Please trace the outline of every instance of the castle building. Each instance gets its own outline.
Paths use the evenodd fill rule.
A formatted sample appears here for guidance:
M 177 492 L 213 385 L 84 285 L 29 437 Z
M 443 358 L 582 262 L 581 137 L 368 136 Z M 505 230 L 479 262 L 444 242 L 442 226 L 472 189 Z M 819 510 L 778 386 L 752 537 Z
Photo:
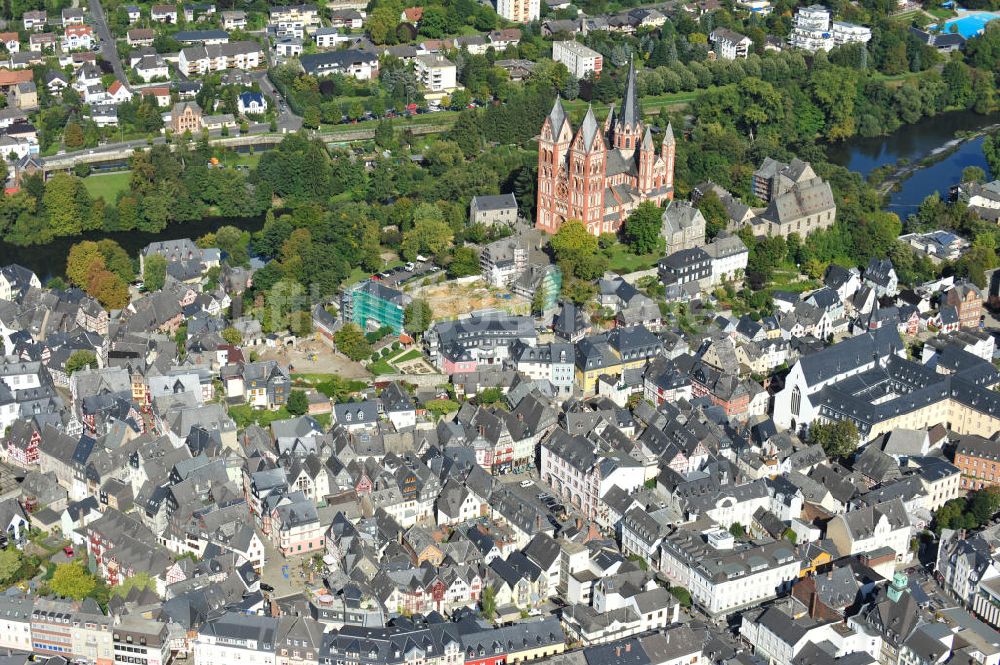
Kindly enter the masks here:
M 617 231 L 632 210 L 647 199 L 662 204 L 673 197 L 675 142 L 671 126 L 667 126 L 658 154 L 655 147 L 651 128 L 644 125 L 636 89 L 636 71 L 630 64 L 625 96 L 617 113 L 612 109 L 601 129 L 590 107 L 578 131 L 574 132 L 562 103 L 558 97 L 542 127 L 539 141 L 536 228 L 554 234 L 567 219 L 582 221 L 593 235 Z

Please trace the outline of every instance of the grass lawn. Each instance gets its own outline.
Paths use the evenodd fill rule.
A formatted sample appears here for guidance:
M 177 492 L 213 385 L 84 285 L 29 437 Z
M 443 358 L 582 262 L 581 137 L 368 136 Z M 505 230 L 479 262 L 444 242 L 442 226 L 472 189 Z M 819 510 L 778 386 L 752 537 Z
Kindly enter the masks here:
M 632 254 L 626 246 L 619 243 L 604 251 L 605 255 L 609 257 L 609 270 L 621 273 L 627 273 L 654 267 L 657 261 L 662 258 L 662 254 L 658 253 L 643 255 L 638 255 Z
M 957 13 L 953 10 L 939 7 L 925 10 L 928 13 L 940 20 L 945 20 L 956 17 Z
M 229 408 L 229 414 L 235 422 L 239 428 L 243 429 L 249 425 L 255 423 L 260 426 L 266 428 L 274 421 L 286 419 L 292 417 L 284 406 L 275 411 L 265 410 L 258 410 L 248 405 L 234 405 Z
M 300 381 L 312 385 L 333 380 L 342 380 L 339 375 L 331 373 L 292 373 L 290 376 L 293 381 Z
M 417 349 L 411 349 L 400 356 L 393 359 L 393 363 L 402 363 L 407 362 L 421 358 L 423 354 Z
M 118 193 L 128 189 L 130 180 L 130 171 L 102 174 L 93 174 L 83 179 L 84 184 L 89 194 L 94 198 L 103 198 L 106 203 L 113 203 L 116 199 Z
M 377 375 L 392 374 L 397 373 L 396 368 L 389 364 L 388 359 L 382 358 L 368 365 L 368 370 Z

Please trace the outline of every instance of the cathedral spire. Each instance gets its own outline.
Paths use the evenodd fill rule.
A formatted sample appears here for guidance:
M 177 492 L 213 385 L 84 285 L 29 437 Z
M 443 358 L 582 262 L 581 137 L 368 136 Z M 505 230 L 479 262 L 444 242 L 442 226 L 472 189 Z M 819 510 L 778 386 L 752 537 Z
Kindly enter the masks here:
M 555 101 L 548 117 L 551 123 L 553 138 L 557 139 L 563 124 L 566 119 L 566 113 L 562 103 L 561 96 L 557 94 Z
M 583 137 L 585 150 L 590 151 L 593 145 L 595 137 L 598 135 L 598 124 L 591 105 L 588 105 L 587 113 L 582 123 L 580 131 Z
M 672 123 L 668 123 L 668 124 L 665 130 L 662 145 L 666 146 L 675 144 L 675 139 L 672 127 Z
M 637 95 L 636 72 L 633 59 L 630 58 L 625 94 L 617 120 L 618 124 L 632 127 L 636 127 L 641 121 L 642 115 Z

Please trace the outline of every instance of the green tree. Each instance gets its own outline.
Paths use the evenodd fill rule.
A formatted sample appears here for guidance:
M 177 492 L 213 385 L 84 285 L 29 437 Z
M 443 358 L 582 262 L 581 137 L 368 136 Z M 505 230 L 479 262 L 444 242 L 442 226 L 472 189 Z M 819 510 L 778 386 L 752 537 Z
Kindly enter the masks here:
M 15 548 L 13 547 L 0 551 L 0 583 L 8 584 L 15 580 L 16 575 L 23 565 L 23 556 L 21 552 Z
M 483 405 L 493 405 L 502 401 L 504 395 L 502 389 L 498 387 L 492 387 L 484 390 L 478 395 L 478 402 Z
M 448 276 L 452 279 L 479 274 L 481 271 L 479 260 L 479 253 L 474 247 L 468 246 L 456 247 L 452 253 L 451 261 L 448 265 Z
M 87 350 L 77 350 L 70 355 L 66 362 L 65 369 L 67 375 L 71 375 L 77 371 L 89 367 L 95 369 L 97 368 L 97 360 L 94 352 Z
M 496 614 L 496 606 L 495 591 L 491 585 L 487 585 L 484 589 L 481 598 L 482 617 L 490 622 L 494 621 Z
M 986 172 L 981 167 L 975 166 L 969 166 L 962 169 L 961 182 L 974 182 L 981 183 L 986 181 Z
M 98 242 L 98 249 L 104 259 L 106 268 L 124 282 L 129 283 L 135 279 L 135 275 L 132 261 L 125 250 L 114 240 L 105 239 Z
M 292 390 L 289 395 L 285 406 L 288 413 L 294 416 L 301 416 L 308 412 L 309 405 L 307 396 L 305 392 L 301 390 Z
M 354 323 L 348 323 L 334 334 L 334 341 L 337 349 L 343 353 L 352 360 L 359 361 L 371 355 L 371 347 L 360 327 Z
M 110 595 L 114 597 L 126 597 L 133 589 L 142 590 L 152 590 L 155 594 L 156 586 L 155 581 L 148 573 L 140 571 L 125 579 L 125 580 L 111 588 Z
M 85 145 L 85 137 L 81 126 L 75 122 L 68 122 L 64 128 L 63 139 L 67 148 L 74 150 L 81 148 Z
M 75 600 L 81 600 L 92 594 L 97 586 L 96 579 L 85 570 L 82 565 L 74 563 L 58 564 L 49 583 L 50 590 L 57 595 L 71 598 Z
M 624 239 L 634 254 L 640 255 L 652 253 L 663 247 L 662 239 L 660 234 L 662 223 L 662 209 L 653 202 L 647 201 L 640 204 L 627 218 L 624 227 Z
M 231 326 L 224 329 L 221 333 L 221 337 L 227 342 L 232 345 L 237 346 L 242 343 L 242 334 L 235 328 Z
M 671 586 L 669 590 L 672 595 L 676 598 L 682 607 L 686 608 L 690 608 L 692 604 L 692 600 L 690 592 L 686 588 L 679 586 Z
M 106 263 L 97 243 L 92 241 L 83 241 L 72 246 L 68 254 L 66 268 L 66 275 L 73 284 L 82 288 L 86 287 L 95 273 L 106 269 Z
M 835 458 L 840 458 L 849 456 L 857 449 L 859 438 L 858 430 L 852 420 L 841 420 L 828 423 L 815 423 L 809 427 L 809 438 L 812 443 L 821 445 L 828 457 Z
M 167 262 L 164 256 L 157 254 L 152 254 L 144 258 L 143 271 L 143 280 L 145 290 L 151 292 L 157 291 L 163 288 L 165 281 Z
M 320 109 L 316 106 L 309 106 L 304 110 L 303 117 L 303 126 L 310 129 L 319 129 L 321 122 L 321 118 Z
M 453 230 L 445 221 L 439 208 L 433 204 L 421 203 L 414 210 L 413 218 L 414 226 L 403 234 L 401 249 L 403 256 L 408 260 L 415 260 L 418 254 L 426 253 L 432 256 L 440 256 L 450 245 L 454 236 Z
M 582 222 L 570 220 L 561 225 L 559 231 L 551 238 L 550 245 L 557 262 L 565 275 L 572 275 L 584 280 L 591 280 L 597 278 L 603 273 L 607 263 L 607 259 L 599 250 L 598 239 L 589 232 Z
M 404 310 L 404 328 L 410 333 L 417 336 L 422 335 L 429 327 L 433 319 L 433 311 L 425 299 L 416 298 L 409 303 Z
M 714 239 L 719 233 L 725 229 L 729 220 L 729 217 L 725 207 L 714 189 L 711 189 L 699 199 L 697 207 L 705 218 L 706 222 L 706 239 Z

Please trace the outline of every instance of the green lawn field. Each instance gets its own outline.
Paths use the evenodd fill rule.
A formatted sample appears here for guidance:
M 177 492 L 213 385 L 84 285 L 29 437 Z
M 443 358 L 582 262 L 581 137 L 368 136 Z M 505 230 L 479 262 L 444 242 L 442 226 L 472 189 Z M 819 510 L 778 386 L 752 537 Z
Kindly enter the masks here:
M 114 203 L 118 193 L 128 189 L 130 180 L 130 171 L 101 174 L 93 174 L 83 179 L 84 184 L 89 194 L 94 198 L 102 198 L 108 203 Z

